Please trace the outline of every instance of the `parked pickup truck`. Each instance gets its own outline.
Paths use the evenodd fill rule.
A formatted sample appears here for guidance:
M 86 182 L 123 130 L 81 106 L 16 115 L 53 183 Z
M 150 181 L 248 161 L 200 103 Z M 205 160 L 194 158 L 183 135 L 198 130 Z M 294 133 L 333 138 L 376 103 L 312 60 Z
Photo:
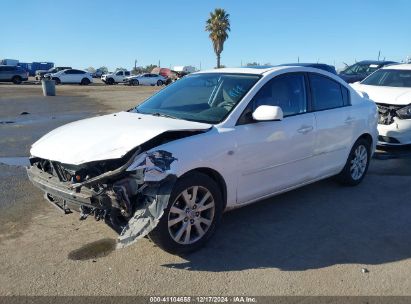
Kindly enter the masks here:
M 121 70 L 122 71 L 117 71 L 113 73 L 105 74 L 101 76 L 101 80 L 106 84 L 111 85 L 118 83 L 123 83 L 125 80 L 125 78 L 131 75 L 129 71 L 125 71 Z

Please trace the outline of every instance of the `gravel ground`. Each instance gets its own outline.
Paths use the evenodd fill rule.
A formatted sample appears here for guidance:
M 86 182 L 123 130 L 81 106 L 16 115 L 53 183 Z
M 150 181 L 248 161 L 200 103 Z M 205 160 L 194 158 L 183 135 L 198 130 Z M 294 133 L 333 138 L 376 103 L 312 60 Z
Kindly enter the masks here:
M 124 249 L 115 250 L 116 235 L 110 228 L 92 219 L 80 222 L 77 214 L 63 215 L 45 201 L 40 191 L 31 185 L 22 166 L 0 164 L 0 295 L 305 295 L 411 295 L 411 187 L 411 148 L 406 148 L 399 151 L 383 151 L 378 159 L 373 159 L 368 176 L 360 186 L 352 188 L 342 187 L 328 179 L 226 214 L 216 234 L 204 249 L 186 256 L 173 256 L 161 250 L 146 239 Z M 58 86 L 56 97 L 42 97 L 40 86 L 29 84 L 18 86 L 0 83 L 0 157 L 27 156 L 30 144 L 43 134 L 61 124 L 82 118 L 130 108 L 159 89 L 155 87 L 104 86 L 99 84 L 86 87 L 70 85 Z M 31 114 L 20 115 L 23 111 Z

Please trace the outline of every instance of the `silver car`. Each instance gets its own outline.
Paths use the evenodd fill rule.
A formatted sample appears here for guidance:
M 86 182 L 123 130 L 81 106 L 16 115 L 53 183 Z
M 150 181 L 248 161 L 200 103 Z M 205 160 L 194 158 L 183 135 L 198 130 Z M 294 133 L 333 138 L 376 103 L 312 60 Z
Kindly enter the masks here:
M 23 81 L 27 81 L 28 79 L 28 72 L 26 71 L 22 68 L 18 66 L 2 65 L 0 65 L 0 81 L 3 82 L 12 82 L 15 84 L 19 84 Z

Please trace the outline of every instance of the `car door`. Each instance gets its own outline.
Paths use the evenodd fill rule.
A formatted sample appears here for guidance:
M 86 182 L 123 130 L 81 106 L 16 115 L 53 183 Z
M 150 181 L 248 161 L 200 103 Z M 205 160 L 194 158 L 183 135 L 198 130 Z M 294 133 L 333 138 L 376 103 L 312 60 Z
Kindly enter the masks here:
M 142 83 L 143 85 L 147 85 L 151 84 L 149 82 L 150 75 L 148 74 L 144 74 L 142 77 Z
M 73 81 L 73 70 L 63 70 L 59 76 L 60 81 L 63 83 L 72 83 Z
M 240 118 L 235 130 L 237 145 L 238 175 L 237 203 L 245 203 L 305 182 L 311 179 L 313 170 L 311 162 L 314 149 L 316 124 L 314 113 L 309 112 L 308 98 L 309 94 L 306 87 L 307 79 L 305 73 L 289 73 L 275 77 L 265 84 L 254 97 Z M 257 122 L 252 120 L 252 113 L 259 105 L 273 105 L 282 107 L 284 118 L 280 121 Z
M 6 67 L 4 66 L 0 66 L 0 81 L 3 81 L 8 80 L 8 72 L 6 71 Z
M 311 91 L 311 101 L 313 110 L 315 114 L 317 126 L 314 154 L 315 154 L 315 161 L 317 168 L 317 176 L 324 176 L 333 174 L 346 162 L 346 158 L 353 142 L 356 118 L 350 105 L 350 101 L 349 90 L 343 85 L 327 76 L 314 73 L 309 73 L 309 80 Z
M 126 78 L 131 76 L 129 71 L 125 71 L 124 74 L 122 81 L 123 82 L 124 82 Z

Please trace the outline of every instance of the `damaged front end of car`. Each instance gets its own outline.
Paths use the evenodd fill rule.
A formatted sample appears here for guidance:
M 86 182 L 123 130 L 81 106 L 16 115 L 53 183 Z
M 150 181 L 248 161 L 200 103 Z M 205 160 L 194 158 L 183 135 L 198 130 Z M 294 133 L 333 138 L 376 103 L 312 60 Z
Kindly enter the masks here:
M 70 165 L 35 157 L 30 158 L 31 165 L 27 169 L 28 175 L 33 184 L 45 192 L 45 199 L 65 213 L 70 213 L 74 210 L 80 212 L 80 219 L 83 220 L 89 217 L 104 221 L 119 234 L 118 247 L 124 247 L 147 235 L 157 224 L 163 213 L 164 208 L 166 208 L 171 191 L 176 180 L 176 176 L 171 166 L 177 159 L 169 152 L 162 150 L 156 150 L 152 152 L 144 152 L 143 147 L 137 147 L 120 159 L 93 162 L 80 165 Z

